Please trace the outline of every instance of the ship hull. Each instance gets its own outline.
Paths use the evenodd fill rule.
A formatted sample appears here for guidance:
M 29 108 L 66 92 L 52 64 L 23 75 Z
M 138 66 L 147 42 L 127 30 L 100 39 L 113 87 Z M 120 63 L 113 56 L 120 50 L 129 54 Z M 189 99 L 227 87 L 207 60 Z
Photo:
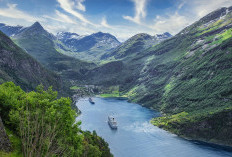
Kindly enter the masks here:
M 109 126 L 113 129 L 117 129 L 117 126 L 116 126 L 110 123 L 112 122 L 108 121 Z

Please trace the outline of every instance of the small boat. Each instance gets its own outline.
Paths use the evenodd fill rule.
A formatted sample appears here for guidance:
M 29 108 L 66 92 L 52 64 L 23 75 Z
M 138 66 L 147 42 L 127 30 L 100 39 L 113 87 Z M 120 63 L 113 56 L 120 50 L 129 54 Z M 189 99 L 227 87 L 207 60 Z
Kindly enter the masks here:
M 117 129 L 117 123 L 114 117 L 112 116 L 108 116 L 108 123 L 112 129 Z
M 89 102 L 92 104 L 96 104 L 95 103 L 92 99 L 93 98 L 89 98 Z

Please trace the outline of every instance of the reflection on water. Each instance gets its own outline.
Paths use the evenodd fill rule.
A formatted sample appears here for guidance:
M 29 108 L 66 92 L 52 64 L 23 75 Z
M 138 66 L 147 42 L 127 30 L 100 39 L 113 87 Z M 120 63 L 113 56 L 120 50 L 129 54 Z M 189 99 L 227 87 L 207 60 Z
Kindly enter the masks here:
M 91 131 L 96 130 L 99 136 L 102 136 L 109 144 L 112 153 L 117 157 L 186 157 L 232 157 L 232 149 L 230 148 L 226 149 L 226 147 L 219 147 L 215 145 L 211 145 L 200 142 L 192 141 L 185 140 L 156 127 L 150 124 L 149 121 L 152 117 L 159 115 L 160 114 L 155 112 L 136 104 L 129 103 L 124 100 L 98 98 L 94 98 L 95 104 L 93 105 L 89 103 L 88 99 L 81 99 L 77 104 L 82 113 L 77 119 L 82 121 L 82 129 Z M 118 123 L 118 129 L 113 131 L 107 123 L 107 116 L 113 113 Z

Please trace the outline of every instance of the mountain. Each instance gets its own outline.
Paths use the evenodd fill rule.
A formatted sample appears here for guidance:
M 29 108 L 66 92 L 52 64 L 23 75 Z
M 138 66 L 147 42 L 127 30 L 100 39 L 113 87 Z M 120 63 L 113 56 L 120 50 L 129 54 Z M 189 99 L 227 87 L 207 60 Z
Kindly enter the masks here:
M 59 53 L 54 47 L 66 50 L 62 53 L 77 54 L 82 54 L 86 56 L 92 56 L 86 48 L 97 44 L 92 40 L 102 37 L 104 33 L 97 33 L 87 37 L 80 37 L 76 34 L 66 34 L 67 38 L 72 39 L 74 35 L 82 44 L 77 47 L 80 52 L 73 51 L 71 46 L 69 47 L 62 42 L 59 40 L 54 41 L 52 36 L 39 26 L 40 31 L 34 28 L 30 28 L 30 30 L 35 30 L 36 33 L 25 30 L 13 37 L 15 42 L 50 69 L 60 73 L 64 78 L 77 81 L 78 84 L 87 84 L 105 86 L 103 87 L 119 86 L 119 90 L 120 94 L 128 97 L 130 101 L 139 103 L 146 107 L 158 110 L 162 112 L 163 116 L 152 120 L 153 124 L 184 137 L 215 143 L 223 144 L 232 146 L 232 104 L 232 88 L 231 84 L 232 62 L 232 7 L 219 9 L 207 15 L 184 29 L 172 38 L 167 32 L 162 35 L 151 36 L 147 34 L 140 34 L 136 35 L 114 49 L 109 51 L 101 51 L 102 54 L 95 57 L 103 60 L 99 66 L 89 63 L 83 62 Z
M 32 26 L 28 27 L 16 26 L 7 26 L 4 24 L 0 24 L 0 30 L 4 33 L 11 37 L 17 42 L 17 41 L 27 37 L 39 34 L 45 38 L 48 38 L 53 45 L 54 49 L 60 53 L 64 54 L 66 56 L 75 57 L 75 58 L 87 61 L 99 61 L 101 56 L 107 52 L 108 52 L 112 50 L 121 44 L 117 39 L 117 38 L 112 35 L 108 33 L 104 33 L 100 32 L 89 35 L 83 36 L 81 36 L 75 33 L 65 32 L 58 32 L 56 36 L 48 32 L 43 28 L 39 22 L 35 22 Z M 23 47 L 26 45 L 22 46 Z
M 94 64 L 89 63 L 81 61 L 77 59 L 62 54 L 55 49 L 55 45 L 54 40 L 56 37 L 49 33 L 42 27 L 40 23 L 36 22 L 31 26 L 24 29 L 23 31 L 16 35 L 12 37 L 15 43 L 25 50 L 26 52 L 32 56 L 47 68 L 59 74 L 66 80 L 81 80 L 82 76 L 85 72 L 87 68 L 94 66 Z
M 134 36 L 129 39 L 119 46 L 113 50 L 109 52 L 102 55 L 101 58 L 103 60 L 109 60 L 122 59 L 122 58 L 130 56 L 131 57 L 135 56 L 139 53 L 140 53 L 146 49 L 155 45 L 173 36 L 167 32 L 166 33 L 158 35 L 152 36 L 148 34 L 144 33 L 141 33 Z
M 75 33 L 65 32 L 59 32 L 56 36 L 58 40 L 62 42 L 62 44 L 61 45 L 58 41 L 57 47 L 65 54 L 84 60 L 90 61 L 94 61 L 99 60 L 100 56 L 105 53 L 105 52 L 110 51 L 120 45 L 120 42 L 112 35 L 108 33 L 104 33 L 100 32 L 85 36 L 81 36 Z
M 8 36 L 13 36 L 21 32 L 25 29 L 23 26 L 9 26 L 2 23 L 0 23 L 0 30 L 5 34 Z
M 29 36 L 35 36 L 39 34 L 41 37 L 41 35 L 46 37 L 50 39 L 50 40 L 54 40 L 57 38 L 54 35 L 48 32 L 43 28 L 39 22 L 35 22 L 32 26 L 24 28 L 23 30 L 18 33 L 17 33 L 13 36 L 11 36 L 15 39 L 27 38 Z
M 5 35 L 0 31 L 0 83 L 2 83 L 6 81 L 12 81 L 19 85 L 24 89 L 26 90 L 30 90 L 35 89 L 36 85 L 42 84 L 46 87 L 52 86 L 57 90 L 61 90 L 62 86 L 62 84 L 61 80 L 59 76 L 47 70 L 39 63 L 24 51 L 11 41 L 11 39 Z
M 66 56 L 75 57 L 75 58 L 87 61 L 99 61 L 100 57 L 107 52 L 111 51 L 112 50 L 121 44 L 117 39 L 117 38 L 112 35 L 108 33 L 104 33 L 100 32 L 89 35 L 83 36 L 79 35 L 75 33 L 67 32 L 58 32 L 56 36 L 55 36 L 48 32 L 43 28 L 39 22 L 35 22 L 32 26 L 28 27 L 16 26 L 8 26 L 4 24 L 0 24 L 0 30 L 4 33 L 11 37 L 16 41 L 23 38 L 28 36 L 32 36 L 38 34 L 43 35 L 50 39 L 54 43 L 53 47 L 58 51 Z
M 180 33 L 153 46 L 146 48 L 146 41 L 152 38 L 145 34 L 140 34 L 127 41 L 110 53 L 105 58 L 112 57 L 115 61 L 109 62 L 91 70 L 87 81 L 97 85 L 112 86 L 119 85 L 119 92 L 123 95 L 128 97 L 131 101 L 139 103 L 147 107 L 161 111 L 164 117 L 154 119 L 151 123 L 184 137 L 215 143 L 228 145 L 232 146 L 232 115 L 232 88 L 231 84 L 232 64 L 232 7 L 219 9 L 209 14 L 181 31 Z
M 79 40 L 80 39 L 84 37 L 85 36 L 81 36 L 75 33 L 65 32 L 58 32 L 56 36 L 58 40 L 62 41 L 63 43 L 72 44 L 70 43 L 75 42 L 75 39 Z
M 166 57 L 170 56 L 171 54 L 175 53 L 175 60 L 172 67 L 169 66 L 170 70 L 166 68 L 167 76 L 162 89 L 160 100 L 156 99 L 159 105 L 152 105 L 156 106 L 160 105 L 161 110 L 165 113 L 170 113 L 163 117 L 152 122 L 157 125 L 180 135 L 183 136 L 215 143 L 232 145 L 232 138 L 231 133 L 232 129 L 231 125 L 232 121 L 232 88 L 231 84 L 232 62 L 232 7 L 228 8 L 224 8 L 214 11 L 180 32 L 174 39 L 163 43 L 163 46 L 150 49 L 150 52 L 156 55 L 163 55 L 167 54 Z M 171 46 L 176 42 L 176 46 Z M 181 52 L 178 56 L 177 51 Z
M 157 39 L 163 41 L 161 40 L 165 40 L 172 37 L 172 35 L 168 32 L 164 32 L 166 33 L 160 34 L 155 35 Z

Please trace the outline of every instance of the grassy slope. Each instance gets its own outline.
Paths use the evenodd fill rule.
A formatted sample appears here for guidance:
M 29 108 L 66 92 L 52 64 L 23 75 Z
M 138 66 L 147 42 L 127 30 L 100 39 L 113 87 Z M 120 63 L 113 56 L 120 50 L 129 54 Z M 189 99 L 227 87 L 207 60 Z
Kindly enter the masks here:
M 156 108 L 162 108 L 163 111 L 168 112 L 180 112 L 183 110 L 187 100 L 194 104 L 194 100 L 191 100 L 191 94 L 197 94 L 201 91 L 200 95 L 192 95 L 195 98 L 201 96 L 211 93 L 213 88 L 218 87 L 215 91 L 221 93 L 222 86 L 217 86 L 217 84 L 222 84 L 224 88 L 228 87 L 228 81 L 226 84 L 225 80 L 229 81 L 230 76 L 229 75 L 231 68 L 230 61 L 231 53 L 231 34 L 228 35 L 232 28 L 226 29 L 222 29 L 221 32 L 226 31 L 223 33 L 213 32 L 209 35 L 205 34 L 199 35 L 197 34 L 202 31 L 198 30 L 201 25 L 201 21 L 188 28 L 176 36 L 152 48 L 148 49 L 146 53 L 133 59 L 134 61 L 139 60 L 144 65 L 141 66 L 139 79 L 135 83 L 136 85 L 127 93 L 131 98 L 148 106 L 152 106 Z M 176 102 L 177 106 L 174 106 L 173 97 L 185 99 Z M 226 24 L 231 18 L 231 12 L 224 21 Z M 148 90 L 152 95 L 147 94 L 147 98 L 142 97 Z M 202 91 L 203 84 L 210 91 Z M 225 23 L 221 23 L 218 27 L 222 27 Z M 153 100 L 153 102 L 148 102 L 149 98 Z M 183 105 L 178 108 L 179 103 Z M 216 36 L 218 39 L 214 40 Z M 202 43 L 199 42 L 201 39 Z M 164 103 L 168 101 L 168 103 Z
M 206 27 L 204 25 L 207 18 L 203 19 L 194 25 L 181 32 L 187 31 L 189 36 L 189 41 L 194 41 L 185 51 L 184 56 L 180 56 L 176 58 L 178 62 L 174 68 L 170 71 L 170 76 L 166 83 L 163 86 L 160 101 L 152 106 L 156 107 L 158 105 L 163 112 L 167 115 L 161 118 L 157 118 L 152 121 L 155 125 L 171 131 L 179 135 L 186 136 L 191 138 L 223 144 L 232 145 L 231 127 L 232 119 L 232 92 L 231 79 L 232 67 L 231 63 L 232 59 L 232 27 L 224 27 L 231 23 L 232 13 L 230 12 L 225 18 L 217 19 L 211 24 Z M 179 34 L 180 36 L 185 37 L 184 35 Z M 183 112 L 187 114 L 179 114 Z

